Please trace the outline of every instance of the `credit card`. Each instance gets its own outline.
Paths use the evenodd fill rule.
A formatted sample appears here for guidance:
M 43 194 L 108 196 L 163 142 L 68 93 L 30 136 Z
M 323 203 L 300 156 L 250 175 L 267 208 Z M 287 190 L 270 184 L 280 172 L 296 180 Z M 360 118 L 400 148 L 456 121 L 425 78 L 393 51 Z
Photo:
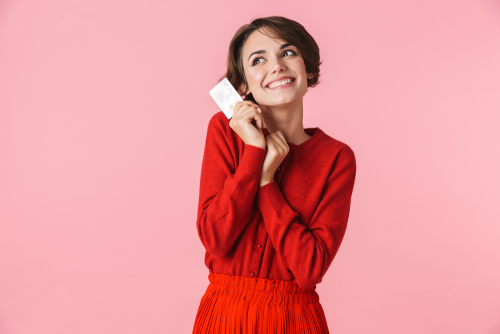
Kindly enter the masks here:
M 231 84 L 227 78 L 222 79 L 209 93 L 226 116 L 229 120 L 232 116 L 236 103 L 243 100 L 239 94 L 236 90 Z

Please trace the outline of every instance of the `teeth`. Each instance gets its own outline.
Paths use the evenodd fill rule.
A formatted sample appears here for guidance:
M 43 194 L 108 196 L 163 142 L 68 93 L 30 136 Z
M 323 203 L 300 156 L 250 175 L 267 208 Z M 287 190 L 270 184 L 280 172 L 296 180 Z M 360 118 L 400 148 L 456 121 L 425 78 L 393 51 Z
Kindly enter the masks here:
M 292 78 L 288 78 L 286 79 L 285 79 L 281 81 L 271 83 L 271 84 L 267 87 L 272 88 L 289 83 L 293 81 L 293 79 Z

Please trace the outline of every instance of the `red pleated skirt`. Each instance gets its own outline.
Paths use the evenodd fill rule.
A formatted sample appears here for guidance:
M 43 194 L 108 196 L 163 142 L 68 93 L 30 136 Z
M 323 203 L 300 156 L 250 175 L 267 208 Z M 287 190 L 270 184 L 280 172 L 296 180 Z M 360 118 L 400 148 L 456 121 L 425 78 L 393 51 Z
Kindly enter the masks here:
M 290 282 L 276 279 L 272 280 L 261 278 L 253 278 L 210 273 L 208 277 L 210 282 L 206 291 L 201 300 L 196 316 L 192 334 L 307 334 L 329 334 L 326 318 L 315 287 L 304 289 L 298 286 L 296 282 Z

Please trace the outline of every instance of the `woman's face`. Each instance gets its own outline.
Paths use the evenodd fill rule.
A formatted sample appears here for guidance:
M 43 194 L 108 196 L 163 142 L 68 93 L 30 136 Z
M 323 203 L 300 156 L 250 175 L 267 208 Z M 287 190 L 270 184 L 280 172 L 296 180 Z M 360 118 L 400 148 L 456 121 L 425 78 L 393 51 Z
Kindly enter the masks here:
M 242 58 L 246 78 L 249 86 L 246 94 L 251 93 L 258 105 L 273 106 L 288 104 L 302 98 L 305 95 L 307 87 L 307 78 L 313 78 L 313 73 L 306 74 L 304 61 L 300 54 L 298 49 L 294 46 L 286 44 L 288 42 L 278 39 L 274 40 L 256 29 L 248 38 L 243 47 Z M 295 81 L 275 88 L 267 86 L 273 81 L 281 77 L 291 77 Z M 243 92 L 244 84 L 240 86 L 240 92 Z

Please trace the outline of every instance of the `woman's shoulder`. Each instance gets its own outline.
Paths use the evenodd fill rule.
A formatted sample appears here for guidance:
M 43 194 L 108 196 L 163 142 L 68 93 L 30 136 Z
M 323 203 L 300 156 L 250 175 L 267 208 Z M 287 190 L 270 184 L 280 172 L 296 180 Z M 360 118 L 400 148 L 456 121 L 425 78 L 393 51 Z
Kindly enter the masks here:
M 321 142 L 322 142 L 323 149 L 333 155 L 355 160 L 355 155 L 353 150 L 350 145 L 345 142 L 331 136 L 322 130 L 318 128 L 321 132 L 322 138 Z
M 229 120 L 223 112 L 224 111 L 220 111 L 216 113 L 210 118 L 209 125 L 209 127 L 212 126 L 224 127 L 225 128 L 229 127 Z
M 211 116 L 211 117 L 208 123 L 207 132 L 208 135 L 227 136 L 230 128 L 229 124 L 229 120 L 222 111 L 220 111 Z

